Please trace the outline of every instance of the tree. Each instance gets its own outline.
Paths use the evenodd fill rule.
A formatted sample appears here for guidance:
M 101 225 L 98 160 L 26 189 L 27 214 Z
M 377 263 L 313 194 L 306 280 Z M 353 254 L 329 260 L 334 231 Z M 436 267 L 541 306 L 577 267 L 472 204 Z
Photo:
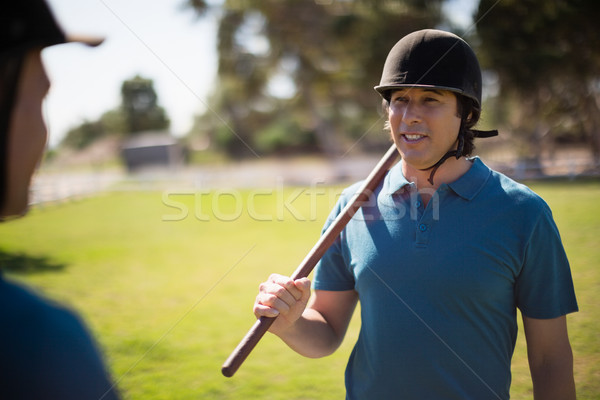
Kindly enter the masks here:
M 121 93 L 122 99 L 121 108 L 124 115 L 126 128 L 129 134 L 133 134 L 144 131 L 151 130 L 161 130 L 169 128 L 170 122 L 163 108 L 158 105 L 158 98 L 153 86 L 153 81 L 137 75 L 134 78 L 124 81 L 121 88 Z
M 158 105 L 158 98 L 153 86 L 153 81 L 137 76 L 123 82 L 121 92 L 122 98 L 120 107 L 107 111 L 96 121 L 85 121 L 80 125 L 69 130 L 60 144 L 77 149 L 83 149 L 102 137 L 114 135 L 125 136 L 148 130 L 162 130 L 169 127 L 169 120 L 163 108 Z
M 126 124 L 125 115 L 121 109 L 122 108 L 117 108 L 104 112 L 100 118 L 99 122 L 101 123 L 106 135 L 113 135 L 124 136 L 127 132 L 127 128 Z
M 388 143 L 385 134 L 367 135 L 378 122 L 378 117 L 374 109 L 380 102 L 372 87 L 378 83 L 387 52 L 399 38 L 416 29 L 435 26 L 441 21 L 441 0 L 406 0 L 400 3 L 381 0 L 318 1 L 292 0 L 284 2 L 277 0 L 226 0 L 222 7 L 218 34 L 219 78 L 218 91 L 211 100 L 211 113 L 217 114 L 221 124 L 227 127 L 218 130 L 229 134 L 227 151 L 236 155 L 251 154 L 256 147 L 254 141 L 265 130 L 271 138 L 273 126 L 294 126 L 301 132 L 311 133 L 322 152 L 331 156 L 339 154 L 356 143 Z
M 62 141 L 62 145 L 79 150 L 84 148 L 105 135 L 104 127 L 100 121 L 84 121 L 82 124 L 69 130 Z
M 596 160 L 600 161 L 600 52 L 600 32 L 597 21 L 600 16 L 600 3 L 595 0 L 514 0 L 481 0 L 476 16 L 478 36 L 481 42 L 480 53 L 484 66 L 497 72 L 500 81 L 502 96 L 518 103 L 515 126 L 519 133 L 529 139 L 529 151 L 538 159 L 545 137 L 564 133 L 564 126 L 577 127 L 585 132 L 583 136 L 592 147 Z

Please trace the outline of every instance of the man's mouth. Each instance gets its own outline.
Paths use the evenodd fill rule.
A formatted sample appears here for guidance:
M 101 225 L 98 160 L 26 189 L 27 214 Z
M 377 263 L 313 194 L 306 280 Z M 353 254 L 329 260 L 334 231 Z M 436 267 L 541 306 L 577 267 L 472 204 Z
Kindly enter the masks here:
M 415 134 L 411 133 L 412 134 L 402 134 L 402 137 L 408 142 L 416 142 L 426 138 L 426 135 L 419 134 Z

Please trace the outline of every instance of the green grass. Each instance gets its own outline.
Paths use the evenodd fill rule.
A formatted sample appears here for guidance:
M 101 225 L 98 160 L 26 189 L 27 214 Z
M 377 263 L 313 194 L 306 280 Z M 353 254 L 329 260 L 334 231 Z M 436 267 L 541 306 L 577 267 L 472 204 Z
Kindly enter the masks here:
M 228 191 L 196 196 L 192 194 L 169 195 L 165 205 L 162 192 L 116 193 L 35 209 L 27 218 L 0 225 L 0 264 L 4 265 L 9 278 L 23 282 L 50 297 L 69 305 L 83 316 L 95 333 L 121 390 L 127 399 L 323 399 L 344 398 L 343 370 L 358 331 L 359 321 L 354 319 L 342 348 L 330 357 L 317 360 L 301 358 L 271 335 L 267 334 L 233 379 L 221 377 L 220 366 L 254 321 L 251 308 L 258 284 L 272 272 L 291 273 L 317 240 L 323 223 L 340 188 L 320 189 L 319 194 L 299 189 L 257 193 Z M 536 183 L 531 186 L 546 199 L 552 208 L 570 258 L 581 311 L 569 317 L 570 334 L 575 355 L 575 371 L 580 399 L 591 399 L 600 397 L 600 272 L 598 268 L 600 257 L 600 182 L 559 183 Z M 532 398 L 523 338 L 520 334 L 513 364 L 513 399 Z

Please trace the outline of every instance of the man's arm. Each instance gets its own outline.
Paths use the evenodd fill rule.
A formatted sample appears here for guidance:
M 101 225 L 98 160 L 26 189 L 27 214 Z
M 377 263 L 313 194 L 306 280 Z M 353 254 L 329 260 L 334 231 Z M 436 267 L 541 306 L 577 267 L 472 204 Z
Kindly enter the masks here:
M 534 399 L 539 400 L 559 399 L 564 400 L 576 399 L 573 372 L 573 356 L 568 336 L 566 316 L 550 319 L 535 319 L 523 316 L 524 329 L 526 338 L 528 357 L 533 385 Z
M 344 337 L 358 300 L 358 295 L 354 290 L 344 291 L 329 291 L 317 290 L 310 297 L 310 281 L 305 278 L 294 281 L 287 277 L 279 275 L 272 275 L 267 282 L 262 284 L 254 306 L 254 312 L 257 317 L 264 316 L 279 316 L 269 330 L 278 336 L 291 348 L 303 356 L 314 358 L 323 357 L 333 353 L 340 345 Z

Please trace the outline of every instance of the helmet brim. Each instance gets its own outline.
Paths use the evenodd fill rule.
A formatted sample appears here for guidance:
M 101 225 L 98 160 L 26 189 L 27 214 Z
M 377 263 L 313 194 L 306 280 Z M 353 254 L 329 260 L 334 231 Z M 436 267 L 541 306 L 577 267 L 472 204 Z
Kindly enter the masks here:
M 452 92 L 468 97 L 472 99 L 479 105 L 479 100 L 475 97 L 458 88 L 443 86 L 434 85 L 418 84 L 397 84 L 393 85 L 380 85 L 373 87 L 385 100 L 390 101 L 389 93 L 395 90 L 400 89 L 412 88 L 425 89 L 432 89 L 443 90 Z

